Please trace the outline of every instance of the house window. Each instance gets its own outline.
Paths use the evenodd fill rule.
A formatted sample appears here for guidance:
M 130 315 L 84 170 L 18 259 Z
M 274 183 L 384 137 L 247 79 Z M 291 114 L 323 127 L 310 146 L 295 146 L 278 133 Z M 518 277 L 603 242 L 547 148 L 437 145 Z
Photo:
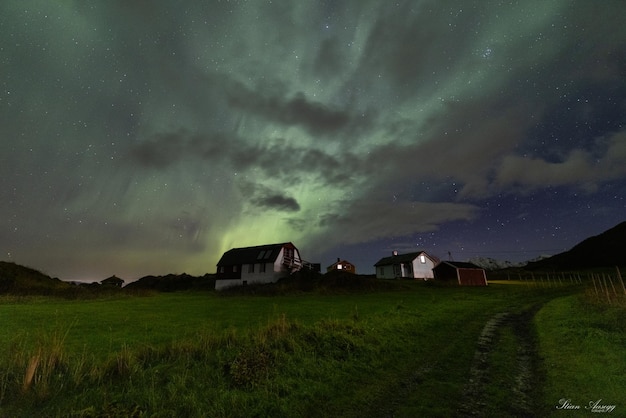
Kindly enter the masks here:
M 250 265 L 249 263 L 248 273 L 254 273 L 254 265 L 252 262 Z
M 420 255 L 420 261 L 423 265 L 424 264 L 426 263 L 426 259 L 425 255 Z
M 266 263 L 261 263 L 260 265 L 259 272 L 261 273 L 265 273 L 266 271 Z
M 224 266 L 220 266 L 219 271 L 220 273 L 224 273 L 225 269 Z
M 257 257 L 257 260 L 259 260 L 263 259 L 266 255 L 266 251 L 260 251 L 260 252 Z

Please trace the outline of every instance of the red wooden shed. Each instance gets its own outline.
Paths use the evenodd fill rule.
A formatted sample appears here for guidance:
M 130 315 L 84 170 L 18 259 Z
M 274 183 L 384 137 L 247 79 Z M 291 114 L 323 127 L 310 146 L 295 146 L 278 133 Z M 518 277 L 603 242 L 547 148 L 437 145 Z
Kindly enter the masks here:
M 471 263 L 467 262 L 443 261 L 433 268 L 434 279 L 444 281 L 457 281 L 458 284 L 462 286 L 487 286 L 486 274 L 484 269 Z

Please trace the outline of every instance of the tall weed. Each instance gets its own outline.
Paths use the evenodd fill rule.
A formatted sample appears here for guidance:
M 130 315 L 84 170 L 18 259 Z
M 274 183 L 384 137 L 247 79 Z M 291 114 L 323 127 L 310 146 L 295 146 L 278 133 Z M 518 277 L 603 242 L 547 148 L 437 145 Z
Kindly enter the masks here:
M 27 350 L 25 354 L 27 359 L 20 359 L 25 371 L 22 380 L 22 392 L 27 393 L 31 391 L 35 393 L 38 398 L 44 399 L 50 396 L 52 390 L 58 389 L 57 381 L 67 370 L 67 362 L 65 357 L 64 346 L 65 340 L 70 330 L 55 329 L 49 333 L 42 333 L 37 340 L 35 349 L 31 351 Z M 24 365 L 24 360 L 26 360 L 25 368 Z

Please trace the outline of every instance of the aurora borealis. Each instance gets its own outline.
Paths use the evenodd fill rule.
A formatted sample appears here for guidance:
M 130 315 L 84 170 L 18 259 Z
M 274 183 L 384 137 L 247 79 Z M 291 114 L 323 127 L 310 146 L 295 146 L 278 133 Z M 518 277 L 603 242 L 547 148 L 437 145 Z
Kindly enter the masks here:
M 109 1 L 103 2 L 4 0 L 0 6 L 0 200 L 0 259 L 25 264 L 66 280 L 100 280 L 113 274 L 128 280 L 150 274 L 214 272 L 219 256 L 229 248 L 292 241 L 305 259 L 327 266 L 340 256 L 356 264 L 359 272 L 373 272 L 373 264 L 391 251 L 426 250 L 443 259 L 450 253 L 457 261 L 479 256 L 518 261 L 561 251 L 624 220 L 626 209 L 626 6 L 619 0 L 492 1 L 431 0 L 399 1 Z

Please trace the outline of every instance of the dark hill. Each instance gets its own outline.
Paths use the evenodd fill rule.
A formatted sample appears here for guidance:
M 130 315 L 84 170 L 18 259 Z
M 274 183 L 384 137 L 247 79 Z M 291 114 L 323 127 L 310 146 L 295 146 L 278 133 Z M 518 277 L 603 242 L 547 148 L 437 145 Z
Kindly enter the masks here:
M 536 270 L 562 270 L 585 269 L 603 267 L 626 267 L 626 222 L 622 222 L 614 227 L 598 235 L 586 239 L 567 251 L 538 261 L 529 263 L 525 268 Z
M 146 276 L 136 281 L 130 283 L 123 287 L 124 290 L 151 290 L 163 292 L 170 292 L 193 289 L 196 290 L 213 290 L 215 285 L 214 276 L 208 274 L 199 277 L 193 276 L 184 273 L 179 275 L 171 274 L 164 276 Z
M 62 281 L 56 278 L 53 278 L 37 270 L 10 262 L 0 261 L 0 294 L 12 294 L 25 295 L 29 294 L 46 295 L 53 294 L 71 288 L 71 284 Z

